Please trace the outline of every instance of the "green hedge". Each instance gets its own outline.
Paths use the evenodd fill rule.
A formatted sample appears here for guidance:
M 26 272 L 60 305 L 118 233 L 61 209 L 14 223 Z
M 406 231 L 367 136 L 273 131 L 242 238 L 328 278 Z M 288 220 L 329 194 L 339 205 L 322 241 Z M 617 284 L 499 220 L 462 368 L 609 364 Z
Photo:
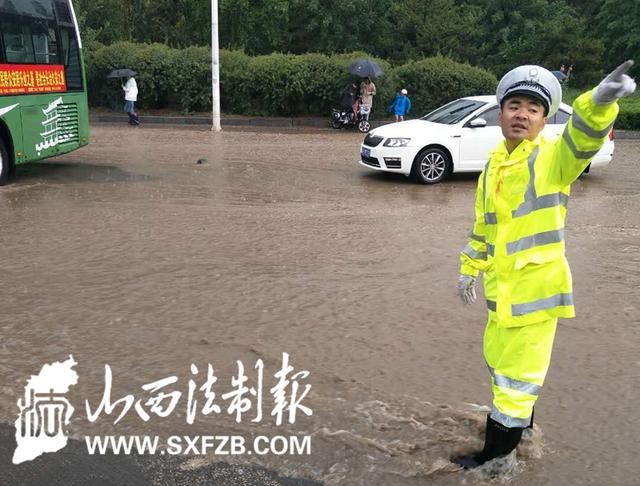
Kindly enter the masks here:
M 443 104 L 463 96 L 495 94 L 497 79 L 493 74 L 485 70 L 465 64 L 460 64 L 442 56 L 438 56 L 418 61 L 413 61 L 396 68 L 395 73 L 400 86 L 407 89 L 412 102 L 412 112 L 417 115 L 428 112 Z
M 220 54 L 221 102 L 223 112 L 232 114 L 274 116 L 327 115 L 332 107 L 339 104 L 343 88 L 352 79 L 347 66 L 357 59 L 370 56 L 363 51 L 329 56 L 320 54 L 289 55 L 279 54 L 251 57 L 240 51 L 221 50 Z M 118 80 L 107 80 L 106 76 L 111 69 L 128 68 L 136 70 L 139 89 L 138 105 L 142 108 L 164 108 L 179 109 L 184 112 L 207 111 L 211 109 L 210 49 L 195 47 L 179 50 L 160 44 L 137 44 L 126 42 L 119 42 L 108 46 L 98 45 L 86 52 L 90 105 L 120 109 L 122 103 L 122 92 Z M 408 87 L 414 106 L 414 114 L 421 114 L 441 103 L 463 95 L 491 92 L 495 86 L 495 78 L 486 71 L 438 57 L 394 68 L 386 60 L 376 59 L 386 74 L 375 80 L 377 94 L 374 100 L 374 118 L 388 116 L 386 108 L 401 87 Z
M 637 92 L 632 95 L 619 101 L 620 110 L 614 126 L 615 129 L 640 130 L 640 92 Z M 580 90 L 576 88 L 569 88 L 563 87 L 563 102 L 567 104 L 571 105 L 576 98 L 585 90 Z
M 249 57 L 233 52 L 222 51 L 221 56 L 221 99 L 223 111 L 232 113 L 269 116 L 326 115 L 333 106 L 339 103 L 342 90 L 350 78 L 347 68 L 353 60 L 366 56 L 363 52 L 348 55 L 330 56 L 316 54 L 294 55 L 274 54 L 266 56 Z M 393 91 L 392 76 L 385 76 L 375 81 L 378 94 L 374 101 L 374 105 L 378 105 L 378 100 L 391 98 Z M 391 73 L 391 66 L 383 60 L 377 60 L 386 73 Z
M 102 106 L 117 108 L 123 105 L 123 93 L 120 86 L 120 80 L 105 78 L 111 70 L 121 68 L 131 68 L 138 72 L 137 81 L 139 89 L 138 106 L 145 108 L 179 108 L 185 111 L 204 110 L 211 107 L 211 62 L 210 49 L 195 47 L 180 50 L 172 49 L 162 44 L 135 44 L 127 42 L 120 42 L 86 53 L 86 62 L 89 91 L 89 101 L 92 106 Z
M 276 54 L 252 57 L 240 51 L 221 50 L 220 54 L 221 102 L 223 112 L 229 114 L 275 116 L 297 116 L 304 115 L 327 116 L 332 107 L 339 104 L 343 88 L 351 78 L 347 68 L 354 60 L 371 56 L 363 52 L 331 55 L 312 54 L 296 55 Z M 123 94 L 118 80 L 109 80 L 105 77 L 112 69 L 129 68 L 136 70 L 139 89 L 138 107 L 156 109 L 161 108 L 178 109 L 184 112 L 203 112 L 211 110 L 211 54 L 209 48 L 199 47 L 173 49 L 161 44 L 141 44 L 119 42 L 108 46 L 96 45 L 85 49 L 90 105 L 120 109 L 123 104 Z M 399 89 L 406 88 L 413 104 L 412 116 L 419 116 L 457 97 L 495 93 L 497 81 L 494 75 L 485 70 L 438 56 L 393 67 L 385 60 L 375 59 L 385 71 L 385 76 L 375 80 L 377 95 L 374 99 L 373 117 L 389 117 L 387 107 Z M 636 95 L 621 102 L 621 110 L 615 128 L 640 129 L 640 96 Z M 565 102 L 570 102 L 579 91 L 572 89 L 565 91 Z
M 347 55 L 329 56 L 318 54 L 295 55 L 275 54 L 264 56 L 250 57 L 239 51 L 224 51 L 220 52 L 221 102 L 223 111 L 227 113 L 270 116 L 325 115 L 330 111 L 331 107 L 339 103 L 343 88 L 351 78 L 347 69 L 349 64 L 358 58 L 367 57 L 367 53 L 354 53 Z M 380 99 L 387 99 L 392 95 L 391 74 L 375 81 Z M 386 61 L 378 59 L 378 62 L 387 73 L 391 73 L 391 67 Z
M 620 112 L 615 124 L 615 128 L 635 130 L 640 130 L 640 92 L 636 92 L 635 94 L 620 101 Z
M 138 99 L 140 107 L 157 108 L 165 106 L 169 99 L 176 81 L 174 74 L 175 70 L 174 61 L 177 57 L 174 50 L 162 44 L 137 44 L 126 42 L 119 42 L 86 53 L 86 62 L 90 104 L 94 106 L 105 106 L 113 108 L 123 105 L 123 92 L 118 79 L 107 79 L 106 76 L 111 70 L 121 68 L 131 68 L 138 72 L 137 80 L 140 91 Z
M 634 111 L 627 111 L 621 110 L 615 124 L 615 128 L 623 129 L 636 130 L 640 130 L 640 110 Z

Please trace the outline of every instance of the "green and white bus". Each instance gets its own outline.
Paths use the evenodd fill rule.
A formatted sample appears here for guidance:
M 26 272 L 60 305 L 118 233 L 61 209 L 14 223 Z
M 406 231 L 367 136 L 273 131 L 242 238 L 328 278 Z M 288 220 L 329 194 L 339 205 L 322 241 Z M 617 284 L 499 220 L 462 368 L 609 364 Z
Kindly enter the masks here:
M 6 184 L 16 165 L 46 158 L 75 150 L 89 142 L 89 131 L 86 81 L 81 42 L 76 18 L 71 0 L 0 0 L 0 185 Z

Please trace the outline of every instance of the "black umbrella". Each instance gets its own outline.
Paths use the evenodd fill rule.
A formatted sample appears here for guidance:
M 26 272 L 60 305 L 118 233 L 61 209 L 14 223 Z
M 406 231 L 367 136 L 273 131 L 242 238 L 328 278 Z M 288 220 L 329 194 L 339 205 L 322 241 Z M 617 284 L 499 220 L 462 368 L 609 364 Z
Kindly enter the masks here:
M 107 75 L 107 78 L 111 79 L 112 78 L 117 78 L 132 77 L 138 74 L 134 71 L 130 69 L 117 69 L 112 71 Z
M 557 70 L 555 71 L 551 71 L 552 74 L 560 81 L 562 81 L 566 79 L 567 77 L 567 75 L 561 71 Z
M 376 62 L 372 60 L 368 59 L 361 59 L 356 61 L 349 66 L 349 72 L 354 75 L 361 77 L 378 77 L 384 74 L 384 72 Z

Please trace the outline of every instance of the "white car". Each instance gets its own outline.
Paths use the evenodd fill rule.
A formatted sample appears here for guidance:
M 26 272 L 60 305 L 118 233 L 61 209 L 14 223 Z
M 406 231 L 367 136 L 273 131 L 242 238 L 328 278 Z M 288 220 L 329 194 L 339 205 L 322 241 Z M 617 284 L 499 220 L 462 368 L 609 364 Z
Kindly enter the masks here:
M 440 182 L 453 172 L 480 172 L 488 160 L 489 152 L 494 149 L 503 138 L 498 122 L 499 107 L 495 96 L 475 96 L 455 100 L 418 119 L 384 125 L 369 132 L 361 146 L 361 164 L 371 169 L 413 176 L 419 183 L 432 184 Z M 558 113 L 549 118 L 543 132 L 547 138 L 559 137 L 573 109 L 562 102 Z M 614 149 L 613 129 L 604 145 L 591 162 L 590 168 L 605 166 L 611 161 Z

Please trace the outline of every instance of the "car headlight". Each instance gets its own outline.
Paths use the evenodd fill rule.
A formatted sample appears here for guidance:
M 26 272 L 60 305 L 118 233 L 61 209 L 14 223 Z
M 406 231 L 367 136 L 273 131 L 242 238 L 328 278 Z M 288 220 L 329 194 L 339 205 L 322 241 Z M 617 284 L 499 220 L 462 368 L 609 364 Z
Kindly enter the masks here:
M 411 139 L 409 138 L 388 138 L 384 143 L 383 145 L 389 147 L 403 147 L 407 146 Z

